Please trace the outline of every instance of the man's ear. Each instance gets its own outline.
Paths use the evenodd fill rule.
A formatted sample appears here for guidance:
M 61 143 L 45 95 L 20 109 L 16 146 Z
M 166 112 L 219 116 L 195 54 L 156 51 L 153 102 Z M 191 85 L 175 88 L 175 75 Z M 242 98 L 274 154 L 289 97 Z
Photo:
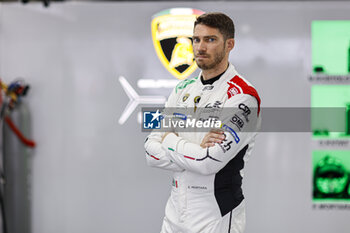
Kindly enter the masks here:
M 230 38 L 226 40 L 227 46 L 227 47 L 229 50 L 230 51 L 234 48 L 235 42 L 234 38 Z

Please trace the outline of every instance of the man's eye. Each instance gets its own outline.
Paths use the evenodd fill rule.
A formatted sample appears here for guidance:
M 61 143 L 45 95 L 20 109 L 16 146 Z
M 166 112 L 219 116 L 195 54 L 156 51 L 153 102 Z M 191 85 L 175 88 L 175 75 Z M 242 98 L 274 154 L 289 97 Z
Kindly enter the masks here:
M 199 39 L 198 38 L 194 38 L 193 41 L 193 42 L 198 43 L 199 41 Z
M 216 40 L 213 38 L 209 38 L 208 41 L 210 42 L 214 42 Z

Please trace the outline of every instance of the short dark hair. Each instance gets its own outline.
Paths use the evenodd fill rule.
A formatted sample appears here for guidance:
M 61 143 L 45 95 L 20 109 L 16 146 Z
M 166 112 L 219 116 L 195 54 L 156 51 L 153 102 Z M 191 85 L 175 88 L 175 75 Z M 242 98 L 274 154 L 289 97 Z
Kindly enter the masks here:
M 209 12 L 198 16 L 194 24 L 194 28 L 196 25 L 201 24 L 208 26 L 208 27 L 217 28 L 224 37 L 225 40 L 229 38 L 234 38 L 235 31 L 234 24 L 231 18 L 224 14 L 219 12 Z

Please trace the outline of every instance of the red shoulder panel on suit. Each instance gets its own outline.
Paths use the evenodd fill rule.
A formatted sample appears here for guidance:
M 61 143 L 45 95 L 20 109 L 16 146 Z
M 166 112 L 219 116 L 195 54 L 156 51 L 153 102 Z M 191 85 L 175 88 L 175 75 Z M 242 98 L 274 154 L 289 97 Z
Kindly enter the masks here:
M 256 98 L 256 99 L 258 103 L 258 115 L 260 112 L 260 105 L 261 101 L 259 96 L 257 92 L 254 87 L 250 86 L 241 78 L 237 75 L 236 75 L 228 82 L 227 83 L 229 86 L 227 91 L 228 99 L 238 94 L 245 93 L 243 94 L 248 94 Z

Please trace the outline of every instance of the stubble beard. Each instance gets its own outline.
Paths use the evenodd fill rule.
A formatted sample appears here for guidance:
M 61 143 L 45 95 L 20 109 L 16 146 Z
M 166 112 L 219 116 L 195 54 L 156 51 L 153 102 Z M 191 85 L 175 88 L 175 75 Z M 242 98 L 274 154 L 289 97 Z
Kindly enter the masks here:
M 214 61 L 212 63 L 206 64 L 205 63 L 199 64 L 197 61 L 197 65 L 200 69 L 205 70 L 209 70 L 214 68 L 224 59 L 225 55 L 225 45 L 221 52 L 215 53 L 214 56 Z

